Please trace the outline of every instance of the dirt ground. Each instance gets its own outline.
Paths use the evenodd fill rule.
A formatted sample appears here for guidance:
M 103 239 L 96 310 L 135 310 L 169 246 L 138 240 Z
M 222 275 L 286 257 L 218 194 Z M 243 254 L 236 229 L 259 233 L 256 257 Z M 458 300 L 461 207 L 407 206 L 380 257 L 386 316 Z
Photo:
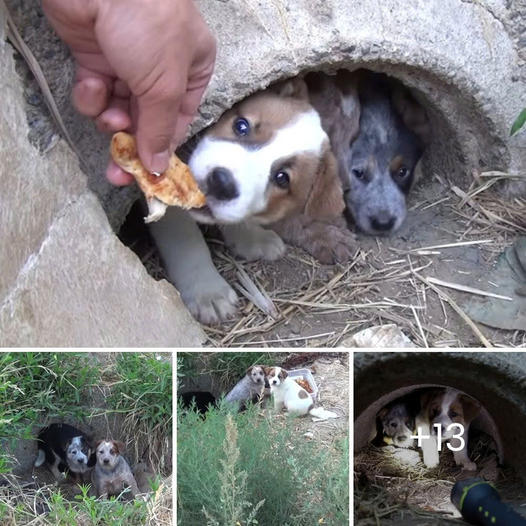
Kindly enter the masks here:
M 244 269 L 255 283 L 271 297 L 279 312 L 276 320 L 264 314 L 243 298 L 239 315 L 235 320 L 220 326 L 206 328 L 210 346 L 345 346 L 349 336 L 367 327 L 389 323 L 397 324 L 417 347 L 482 347 L 482 342 L 465 320 L 432 288 L 418 279 L 416 274 L 424 278 L 430 277 L 491 292 L 498 293 L 491 281 L 490 271 L 500 253 L 520 235 L 526 234 L 526 202 L 518 199 L 503 201 L 490 188 L 465 204 L 452 188 L 454 184 L 436 176 L 429 181 L 420 183 L 410 195 L 408 217 L 402 228 L 391 237 L 379 238 L 357 234 L 356 257 L 347 265 L 322 265 L 301 250 L 290 248 L 284 258 L 275 262 L 244 262 L 231 257 L 214 230 L 206 232 L 216 265 L 231 284 L 236 285 L 238 268 Z M 141 222 L 141 213 L 136 206 L 121 233 L 121 239 L 138 253 L 150 273 L 158 279 L 166 277 L 155 248 Z M 517 347 L 526 345 L 526 331 L 505 331 L 478 325 L 479 330 L 493 346 Z M 441 287 L 462 310 L 471 294 Z M 453 243 L 461 243 L 453 248 L 418 249 Z
M 317 357 L 314 362 L 309 363 L 308 356 L 306 361 L 302 362 L 297 361 L 289 366 L 286 360 L 282 366 L 291 369 L 308 367 L 311 371 L 319 391 L 316 406 L 337 413 L 338 418 L 319 421 L 312 417 L 298 418 L 294 419 L 295 432 L 303 434 L 312 433 L 312 440 L 322 443 L 328 447 L 332 447 L 336 442 L 349 435 L 349 354 L 339 352 L 337 357 L 332 353 Z
M 354 502 L 355 524 L 360 526 L 401 524 L 408 525 L 465 524 L 450 498 L 451 491 L 456 481 L 475 476 L 480 477 L 493 483 L 499 492 L 503 500 L 509 503 L 521 514 L 526 514 L 524 503 L 526 487 L 511 466 L 498 467 L 495 442 L 482 431 L 470 436 L 470 457 L 477 465 L 477 474 L 463 471 L 455 465 L 452 452 L 446 449 L 441 454 L 439 466 L 431 470 L 424 468 L 419 450 L 397 448 L 393 446 L 377 447 L 370 445 L 354 456 Z

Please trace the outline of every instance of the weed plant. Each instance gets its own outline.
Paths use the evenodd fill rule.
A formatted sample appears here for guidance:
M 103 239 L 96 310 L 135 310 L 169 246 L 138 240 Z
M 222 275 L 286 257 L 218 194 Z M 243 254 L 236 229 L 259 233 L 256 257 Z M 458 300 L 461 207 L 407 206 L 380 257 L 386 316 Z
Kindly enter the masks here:
M 239 524 L 259 524 L 255 517 L 265 500 L 261 500 L 254 506 L 247 498 L 247 472 L 238 466 L 238 462 L 240 454 L 237 444 L 238 434 L 237 427 L 233 420 L 232 415 L 228 414 L 226 418 L 225 430 L 226 434 L 223 446 L 225 458 L 219 461 L 223 470 L 219 473 L 220 487 L 220 511 L 222 515 L 218 518 L 214 517 L 203 507 L 202 511 L 207 520 L 207 526 L 225 526 Z
M 58 353 L 29 352 L 25 353 L 0 353 L 0 443 L 11 442 L 23 438 L 32 438 L 32 429 L 35 423 L 43 424 L 47 417 L 68 417 L 82 420 L 86 415 L 81 403 L 90 390 L 99 380 L 98 370 L 91 366 L 86 354 L 76 353 Z M 0 474 L 9 471 L 9 463 L 4 448 L 0 449 Z
M 113 384 L 107 402 L 110 409 L 125 415 L 123 429 L 125 435 L 134 436 L 136 440 L 140 437 L 149 445 L 149 453 L 155 457 L 151 459 L 157 466 L 162 459 L 158 453 L 167 451 L 171 447 L 172 429 L 172 370 L 170 357 L 149 353 L 122 353 L 118 356 L 115 369 L 116 380 Z
M 114 411 L 126 413 L 125 421 L 131 428 L 129 435 L 146 434 L 148 442 L 163 441 L 156 451 L 169 458 L 167 452 L 171 450 L 171 361 L 144 353 L 122 353 L 105 369 L 95 357 L 85 353 L 65 353 L 31 352 L 27 353 L 0 353 L 0 476 L 6 483 L 0 485 L 0 524 L 10 526 L 27 524 L 61 526 L 120 526 L 171 525 L 171 483 L 155 481 L 148 501 L 138 500 L 129 502 L 117 500 L 101 501 L 88 494 L 87 487 L 81 487 L 81 493 L 72 498 L 54 486 L 25 484 L 10 474 L 14 459 L 7 453 L 16 440 L 36 438 L 31 433 L 54 417 L 81 422 L 101 410 L 92 405 L 91 388 L 108 384 L 107 413 Z M 123 429 L 124 436 L 129 434 Z
M 230 416 L 237 431 L 235 447 L 239 454 L 227 453 L 224 443 L 234 442 L 232 436 L 227 434 L 228 409 L 224 403 L 217 408 L 211 408 L 204 418 L 192 410 L 178 410 L 178 464 L 178 525 L 201 526 L 207 523 L 222 526 L 233 526 L 237 523 L 225 522 L 226 510 L 233 509 L 234 503 L 239 507 L 248 502 L 243 519 L 238 519 L 239 526 L 258 524 L 262 526 L 313 526 L 319 524 L 339 526 L 348 523 L 348 451 L 344 442 L 335 459 L 322 445 L 309 441 L 294 430 L 294 419 L 289 417 L 261 416 L 257 407 L 250 406 L 247 411 Z M 249 511 L 256 511 L 255 517 L 250 517 Z

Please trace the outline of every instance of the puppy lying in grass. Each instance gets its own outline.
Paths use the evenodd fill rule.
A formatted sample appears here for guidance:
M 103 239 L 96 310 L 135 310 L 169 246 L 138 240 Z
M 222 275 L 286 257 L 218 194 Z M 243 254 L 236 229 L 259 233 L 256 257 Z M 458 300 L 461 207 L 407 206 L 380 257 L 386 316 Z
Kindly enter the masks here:
M 337 414 L 327 411 L 320 407 L 314 409 L 314 403 L 309 393 L 289 376 L 287 371 L 279 367 L 265 367 L 265 372 L 274 401 L 274 407 L 276 411 L 281 411 L 284 407 L 291 415 L 302 416 L 308 414 L 321 419 L 338 418 Z

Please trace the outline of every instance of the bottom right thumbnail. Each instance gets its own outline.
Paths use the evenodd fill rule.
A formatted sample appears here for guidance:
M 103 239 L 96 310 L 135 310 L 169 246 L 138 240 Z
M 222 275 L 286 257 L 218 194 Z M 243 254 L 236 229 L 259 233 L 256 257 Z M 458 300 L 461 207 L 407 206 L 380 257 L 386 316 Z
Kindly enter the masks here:
M 498 352 L 470 351 L 444 352 L 395 351 L 391 352 L 357 352 L 354 358 L 354 525 L 396 525 L 421 526 L 443 524 L 526 525 L 526 352 Z

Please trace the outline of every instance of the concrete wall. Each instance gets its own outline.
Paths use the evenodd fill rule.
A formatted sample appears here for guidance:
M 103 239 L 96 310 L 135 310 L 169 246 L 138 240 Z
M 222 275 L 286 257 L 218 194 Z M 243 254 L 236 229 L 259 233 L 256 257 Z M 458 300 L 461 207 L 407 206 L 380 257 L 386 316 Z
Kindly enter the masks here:
M 425 385 L 439 385 L 453 387 L 479 400 L 490 416 L 485 419 L 487 430 L 501 446 L 501 454 L 506 462 L 512 464 L 520 475 L 526 480 L 526 456 L 522 431 L 526 425 L 526 354 L 517 352 L 392 352 L 388 353 L 356 353 L 354 363 L 354 444 L 356 452 L 367 444 L 376 413 L 381 407 L 403 394 L 405 387 Z M 498 431 L 490 430 L 493 423 Z

